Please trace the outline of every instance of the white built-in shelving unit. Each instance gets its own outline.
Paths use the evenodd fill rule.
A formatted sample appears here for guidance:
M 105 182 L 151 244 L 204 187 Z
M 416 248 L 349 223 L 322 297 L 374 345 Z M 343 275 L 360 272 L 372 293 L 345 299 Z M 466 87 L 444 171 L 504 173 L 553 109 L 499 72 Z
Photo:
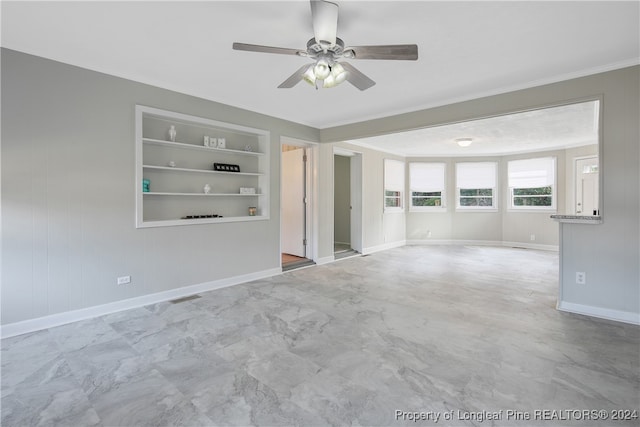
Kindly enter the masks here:
M 269 218 L 269 132 L 264 130 L 138 105 L 136 111 L 136 227 L 172 226 L 228 222 L 264 220 Z M 204 146 L 204 136 L 212 138 L 224 138 L 226 143 L 225 149 Z M 216 171 L 213 167 L 214 163 L 238 165 L 241 172 Z M 240 194 L 240 187 L 255 189 L 255 194 Z M 169 139 L 169 130 L 173 125 L 177 134 L 174 142 Z M 149 191 L 143 191 L 143 180 L 149 180 Z M 208 193 L 203 192 L 206 183 L 212 188 Z M 250 208 L 255 208 L 255 215 L 250 215 Z

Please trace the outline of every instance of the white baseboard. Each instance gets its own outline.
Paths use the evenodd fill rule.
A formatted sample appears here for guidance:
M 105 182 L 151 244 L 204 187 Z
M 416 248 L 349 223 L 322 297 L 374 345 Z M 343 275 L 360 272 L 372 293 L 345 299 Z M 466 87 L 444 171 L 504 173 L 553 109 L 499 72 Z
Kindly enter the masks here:
M 610 309 L 573 303 L 563 301 L 559 301 L 556 308 L 561 311 L 578 314 L 616 321 L 637 325 L 640 325 L 640 313 L 636 313 Z
M 0 337 L 6 338 L 62 325 L 125 310 L 142 307 L 148 305 L 172 300 L 204 292 L 249 282 L 255 280 L 271 277 L 282 274 L 281 268 L 276 268 L 203 283 L 137 297 L 96 306 L 46 316 L 42 317 L 4 325 L 0 326 Z
M 400 240 L 402 241 L 391 242 L 380 245 L 373 246 L 371 247 L 363 248 L 362 253 L 363 255 L 367 255 L 373 253 L 386 250 L 404 246 L 408 243 L 406 240 Z
M 516 242 L 495 241 L 477 240 L 466 240 L 444 239 L 423 239 L 419 240 L 407 240 L 407 245 L 450 245 L 483 246 L 510 247 L 541 250 L 554 251 L 558 252 L 560 248 L 556 245 L 546 245 Z

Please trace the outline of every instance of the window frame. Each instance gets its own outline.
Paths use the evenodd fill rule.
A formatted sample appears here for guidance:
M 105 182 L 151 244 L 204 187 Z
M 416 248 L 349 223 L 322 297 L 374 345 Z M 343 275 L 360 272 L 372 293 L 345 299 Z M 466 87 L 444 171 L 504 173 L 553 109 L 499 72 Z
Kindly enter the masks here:
M 456 192 L 456 211 L 465 212 L 495 212 L 499 211 L 499 195 L 498 191 L 499 187 L 499 161 L 464 161 L 462 162 L 456 162 L 455 166 Z M 489 187 L 483 186 L 475 188 L 463 188 L 459 187 L 459 167 L 463 164 L 491 164 L 493 168 L 493 187 Z M 465 206 L 461 204 L 461 198 L 471 198 L 469 197 L 482 198 L 490 197 L 492 200 L 492 206 Z M 486 189 L 491 189 L 491 196 L 484 196 L 480 195 L 476 196 L 461 196 L 461 190 L 483 190 Z
M 553 156 L 545 156 L 543 157 L 534 157 L 522 159 L 512 159 L 507 162 L 507 188 L 509 196 L 509 200 L 508 211 L 519 212 L 557 212 L 557 157 Z M 549 185 L 541 187 L 512 187 L 510 181 L 509 164 L 513 162 L 526 161 L 534 161 L 543 160 L 548 158 L 553 163 L 552 167 L 553 173 L 553 183 L 551 186 L 551 206 L 533 206 L 529 205 L 525 206 L 516 206 L 514 203 L 514 197 L 536 197 L 536 195 L 514 195 L 514 190 L 519 189 L 540 188 L 549 187 Z
M 398 160 L 385 158 L 383 162 L 383 213 L 396 213 L 405 211 L 404 205 L 405 187 L 406 183 L 405 174 L 406 173 L 405 162 Z M 398 163 L 401 167 L 401 181 L 403 185 L 399 188 L 390 188 L 394 186 L 388 184 L 388 162 Z M 397 199 L 399 206 L 387 206 L 387 199 Z M 399 196 L 387 196 L 387 191 L 398 192 Z M 392 163 L 389 163 L 390 166 Z
M 418 161 L 409 163 L 409 189 L 408 193 L 409 201 L 409 212 L 438 212 L 442 213 L 447 211 L 447 196 L 446 192 L 447 182 L 447 164 L 444 162 L 435 162 Z M 443 177 L 442 176 L 443 185 L 440 191 L 440 206 L 424 206 L 414 205 L 414 199 L 419 198 L 427 198 L 431 196 L 413 196 L 412 174 L 411 171 L 412 165 L 441 165 Z M 426 193 L 424 191 L 414 191 L 417 193 Z M 427 191 L 427 193 L 434 193 L 439 191 Z

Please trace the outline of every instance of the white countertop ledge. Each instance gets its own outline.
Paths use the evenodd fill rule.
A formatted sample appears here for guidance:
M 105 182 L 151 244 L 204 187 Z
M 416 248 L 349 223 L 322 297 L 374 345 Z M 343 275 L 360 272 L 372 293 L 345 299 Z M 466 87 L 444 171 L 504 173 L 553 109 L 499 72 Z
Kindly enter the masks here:
M 567 223 L 590 224 L 599 224 L 603 223 L 602 216 L 588 216 L 566 215 L 550 215 L 551 219 L 563 223 Z

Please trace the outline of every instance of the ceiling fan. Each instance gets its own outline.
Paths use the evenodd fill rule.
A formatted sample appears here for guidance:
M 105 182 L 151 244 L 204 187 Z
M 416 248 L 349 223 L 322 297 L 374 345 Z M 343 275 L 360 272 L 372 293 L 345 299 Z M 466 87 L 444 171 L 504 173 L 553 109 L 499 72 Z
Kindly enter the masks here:
M 301 79 L 318 88 L 319 84 L 326 88 L 333 87 L 346 80 L 362 91 L 374 86 L 375 82 L 347 62 L 338 61 L 342 58 L 349 59 L 406 60 L 418 60 L 418 48 L 416 44 L 393 45 L 355 46 L 346 47 L 343 41 L 337 37 L 338 4 L 323 0 L 311 0 L 311 11 L 314 34 L 314 38 L 310 39 L 305 50 L 240 43 L 233 43 L 233 49 L 237 50 L 290 55 L 312 58 L 314 63 L 304 65 L 277 87 L 280 88 L 293 88 Z

